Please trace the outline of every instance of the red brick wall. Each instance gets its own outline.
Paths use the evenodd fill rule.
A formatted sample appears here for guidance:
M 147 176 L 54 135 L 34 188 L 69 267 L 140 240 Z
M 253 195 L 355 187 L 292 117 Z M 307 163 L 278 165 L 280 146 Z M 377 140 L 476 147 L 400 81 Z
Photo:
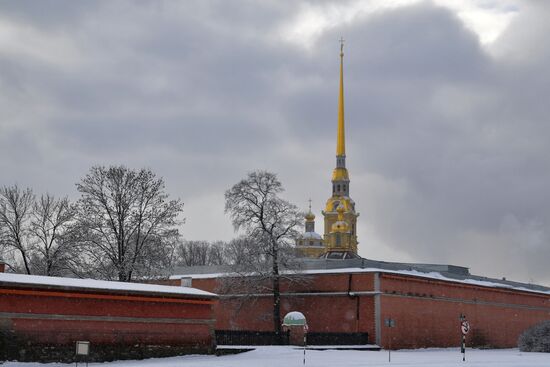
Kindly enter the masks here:
M 550 295 L 546 295 L 432 280 L 400 275 L 381 274 L 380 279 L 382 321 L 390 317 L 396 320 L 396 327 L 390 330 L 382 325 L 382 345 L 388 348 L 391 334 L 393 348 L 414 348 L 436 346 L 442 347 L 459 346 L 461 338 L 459 319 L 461 313 L 467 316 L 471 329 L 467 337 L 467 345 L 502 347 L 516 347 L 519 335 L 527 328 L 545 319 L 550 319 Z
M 472 327 L 467 339 L 467 345 L 502 347 L 517 347 L 517 338 L 527 328 L 541 321 L 550 319 L 550 296 L 528 292 L 478 286 L 397 274 L 380 273 L 380 320 L 381 343 L 383 347 L 388 348 L 391 336 L 393 348 L 443 347 L 458 346 L 461 338 L 458 316 L 462 313 L 466 315 Z M 342 332 L 368 332 L 370 341 L 375 343 L 375 295 L 366 295 L 351 298 L 346 294 L 339 296 L 282 296 L 282 317 L 288 311 L 300 311 L 306 316 L 311 331 Z M 216 329 L 255 330 L 272 330 L 272 297 L 261 297 L 243 304 L 242 299 L 222 298 L 215 308 L 217 318 Z M 352 275 L 350 288 L 350 274 L 337 274 L 320 274 L 307 276 L 307 281 L 301 285 L 282 284 L 283 292 L 323 292 L 374 291 L 374 273 L 360 273 Z M 193 279 L 193 287 L 217 292 L 217 279 Z M 396 327 L 389 331 L 384 325 L 384 319 L 389 317 L 397 321 Z
M 214 301 L 210 299 L 198 299 L 181 296 L 165 297 L 161 295 L 92 292 L 62 289 L 22 288 L 4 286 L 0 288 L 0 344 L 7 344 L 6 351 L 13 358 L 24 360 L 39 360 L 40 356 L 51 349 L 53 354 L 45 357 L 42 361 L 60 360 L 56 358 L 73 358 L 74 342 L 78 340 L 87 340 L 91 342 L 91 350 L 97 352 L 101 350 L 110 353 L 110 358 L 133 358 L 148 357 L 158 355 L 147 346 L 165 346 L 170 347 L 161 350 L 162 355 L 180 353 L 186 350 L 197 352 L 207 352 L 212 350 L 214 327 Z M 30 351 L 25 355 L 19 356 L 12 353 L 27 349 Z M 95 355 L 94 360 L 104 360 L 104 355 Z M 112 354 L 113 348 L 118 351 Z M 56 348 L 64 351 L 59 353 Z
M 209 325 L 197 325 L 170 323 L 156 323 L 84 321 L 73 321 L 36 319 L 13 319 L 11 323 L 18 336 L 40 344 L 68 344 L 73 345 L 76 340 L 86 340 L 91 341 L 92 345 L 103 344 L 131 345 L 136 344 L 164 344 L 178 346 L 189 346 L 190 348 L 205 349 L 210 348 L 210 334 Z
M 41 295 L 41 291 L 35 290 L 27 290 L 28 294 L 1 294 L 0 312 L 23 312 L 33 314 L 56 314 L 100 316 L 144 317 L 153 318 L 182 318 L 205 319 L 214 319 L 211 304 L 175 303 L 162 302 L 162 298 L 154 297 L 160 301 L 147 301 L 98 299 L 90 298 L 71 298 Z M 66 294 L 71 294 L 71 292 L 62 292 Z
M 287 312 L 300 311 L 305 315 L 311 332 L 369 332 L 369 338 L 374 338 L 375 334 L 374 325 L 374 301 L 372 295 L 348 296 L 347 291 L 372 291 L 374 287 L 374 275 L 370 273 L 353 274 L 350 281 L 350 274 L 327 274 L 303 276 L 304 280 L 298 283 L 282 281 L 281 287 L 282 293 L 291 293 L 282 295 L 281 310 L 281 319 Z M 221 297 L 219 303 L 215 306 L 216 322 L 216 329 L 250 330 L 269 331 L 273 330 L 272 312 L 273 298 L 267 295 L 250 299 Z M 218 279 L 193 279 L 193 287 L 214 292 L 218 291 Z M 302 293 L 341 292 L 343 295 L 303 295 L 297 296 L 291 294 Z

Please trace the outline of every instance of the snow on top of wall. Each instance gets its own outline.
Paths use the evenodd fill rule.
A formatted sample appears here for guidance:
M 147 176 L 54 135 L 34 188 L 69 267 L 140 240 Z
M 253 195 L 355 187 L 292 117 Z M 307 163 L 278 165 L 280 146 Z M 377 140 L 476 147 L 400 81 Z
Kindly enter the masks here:
M 0 286 L 3 283 L 12 283 L 30 285 L 52 286 L 82 288 L 94 290 L 127 291 L 172 294 L 211 297 L 216 296 L 215 294 L 197 289 L 188 287 L 169 286 L 126 282 L 110 281 L 89 279 L 64 278 L 8 273 L 0 273 Z
M 502 283 L 472 279 L 473 278 L 460 279 L 450 278 L 438 272 L 424 272 L 413 270 L 392 270 L 377 268 L 364 268 L 348 267 L 350 268 L 328 269 L 311 269 L 293 273 L 305 274 L 327 274 L 350 273 L 369 273 L 378 272 L 383 273 L 407 275 L 425 278 L 472 285 L 505 289 L 550 295 L 550 291 L 532 289 L 525 287 L 520 287 Z M 176 275 L 170 277 L 170 279 L 178 279 L 184 277 L 190 277 L 194 279 L 204 279 L 236 276 L 239 274 L 231 273 L 212 273 L 210 274 L 198 274 Z M 292 274 L 293 272 L 285 272 L 288 274 Z

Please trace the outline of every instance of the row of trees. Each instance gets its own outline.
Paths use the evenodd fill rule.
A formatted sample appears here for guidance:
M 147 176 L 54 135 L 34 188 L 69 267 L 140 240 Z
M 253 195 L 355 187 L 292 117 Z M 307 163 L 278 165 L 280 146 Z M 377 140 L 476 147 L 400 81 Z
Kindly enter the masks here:
M 242 235 L 228 242 L 222 241 L 183 241 L 177 245 L 175 253 L 175 266 L 202 266 L 231 265 L 234 272 L 247 272 L 263 270 L 269 268 L 264 244 L 258 243 L 252 238 L 246 235 Z M 294 250 L 290 247 L 283 250 L 284 253 L 283 258 L 288 258 Z
M 67 198 L 57 199 L 48 194 L 36 198 L 31 189 L 21 189 L 16 186 L 9 186 L 0 188 L 0 240 L 2 252 L 12 259 L 19 258 L 21 263 L 13 261 L 7 263 L 12 269 L 23 271 L 29 274 L 60 275 L 70 269 L 75 250 L 64 240 L 69 233 L 76 214 L 76 208 Z
M 240 237 L 229 242 L 181 241 L 178 228 L 182 222 L 183 202 L 169 199 L 163 180 L 147 169 L 137 171 L 121 166 L 102 167 L 96 165 L 76 186 L 81 198 L 72 204 L 67 197 L 57 198 L 48 194 L 36 196 L 31 189 L 24 189 L 17 186 L 5 186 L 0 189 L 0 255 L 13 271 L 52 276 L 73 276 L 128 281 L 161 275 L 175 265 L 233 265 L 234 273 L 248 276 L 236 277 L 230 287 L 244 289 L 250 293 L 267 291 L 273 293 L 273 330 L 281 332 L 280 309 L 280 284 L 282 277 L 281 268 L 292 269 L 296 267 L 293 254 L 293 245 L 303 218 L 297 207 L 279 197 L 284 188 L 274 173 L 256 170 L 225 192 L 225 209 Z
M 0 189 L 0 253 L 13 271 L 52 276 L 57 275 L 70 275 L 127 281 L 137 277 L 153 276 L 156 270 L 165 269 L 171 265 L 179 234 L 177 227 L 181 222 L 179 218 L 184 204 L 179 200 L 168 200 L 163 180 L 158 178 L 149 170 L 132 170 L 123 166 L 103 167 L 94 167 L 76 186 L 81 198 L 72 204 L 67 197 L 59 198 L 47 194 L 37 197 L 30 188 L 24 189 L 17 186 L 5 186 Z
M 94 167 L 76 186 L 81 198 L 72 204 L 67 197 L 57 198 L 49 194 L 36 196 L 31 189 L 9 186 L 0 187 L 0 255 L 15 272 L 54 276 L 72 275 L 108 279 L 129 280 L 157 275 L 159 270 L 169 269 L 173 265 L 215 265 L 230 264 L 243 271 L 270 272 L 277 274 L 279 265 L 288 257 L 300 218 L 297 207 L 277 197 L 283 187 L 274 174 L 263 171 L 253 172 L 226 192 L 226 212 L 230 215 L 236 230 L 242 235 L 228 242 L 182 241 L 178 229 L 184 204 L 179 200 L 170 200 L 164 186 L 164 182 L 149 170 L 132 170 L 123 166 L 105 167 Z

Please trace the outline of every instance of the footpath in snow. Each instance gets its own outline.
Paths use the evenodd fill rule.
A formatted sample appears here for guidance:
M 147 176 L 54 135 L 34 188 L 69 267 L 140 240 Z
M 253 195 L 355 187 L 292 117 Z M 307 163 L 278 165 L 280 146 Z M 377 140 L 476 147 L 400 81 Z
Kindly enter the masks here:
M 462 357 L 457 348 L 452 349 L 433 349 L 392 351 L 390 365 L 387 351 L 323 350 L 325 351 L 310 350 L 306 351 L 306 366 L 318 367 L 371 366 L 422 366 L 445 367 L 458 366 L 495 367 L 550 367 L 550 354 L 540 353 L 523 353 L 515 349 L 493 350 L 467 350 L 466 362 L 462 362 Z M 115 367 L 295 367 L 302 367 L 303 350 L 286 346 L 260 347 L 253 351 L 235 355 L 215 356 L 194 355 L 159 359 L 151 359 L 139 361 L 122 361 L 107 363 L 91 363 L 90 366 Z M 47 364 L 6 362 L 2 367 L 68 367 L 68 364 Z

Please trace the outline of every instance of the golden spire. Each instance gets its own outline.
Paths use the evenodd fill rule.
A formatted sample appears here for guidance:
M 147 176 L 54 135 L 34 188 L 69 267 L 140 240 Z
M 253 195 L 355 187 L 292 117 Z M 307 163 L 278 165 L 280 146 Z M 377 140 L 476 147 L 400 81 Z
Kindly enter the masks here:
M 336 156 L 345 156 L 345 140 L 344 117 L 344 98 L 343 75 L 343 57 L 344 55 L 343 50 L 344 44 L 344 40 L 342 37 L 340 40 L 341 46 L 340 61 L 340 80 L 339 89 L 338 112 L 338 122 L 337 139 L 337 143 Z

